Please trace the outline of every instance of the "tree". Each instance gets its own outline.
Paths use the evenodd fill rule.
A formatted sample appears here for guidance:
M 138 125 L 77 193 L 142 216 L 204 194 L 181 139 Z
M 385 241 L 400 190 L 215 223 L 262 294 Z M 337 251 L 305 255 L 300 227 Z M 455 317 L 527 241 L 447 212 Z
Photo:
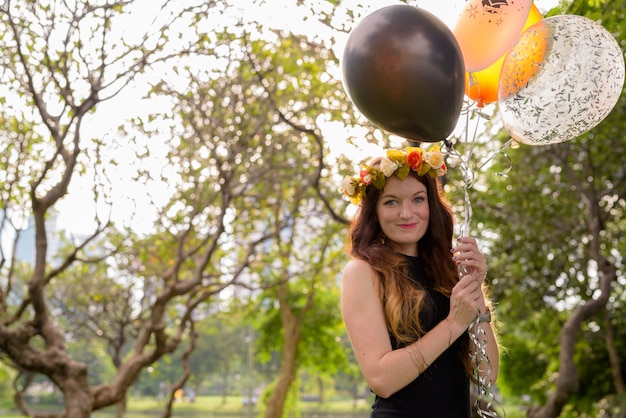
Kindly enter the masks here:
M 622 117 L 626 103 L 622 96 L 611 114 L 597 128 L 567 143 L 538 147 L 523 147 L 509 153 L 512 160 L 512 171 L 508 177 L 486 177 L 488 191 L 482 192 L 474 199 L 476 220 L 484 225 L 485 239 L 489 241 L 493 259 L 491 277 L 503 330 L 502 343 L 510 348 L 510 361 L 505 357 L 502 366 L 503 384 L 532 395 L 536 405 L 527 412 L 530 417 L 558 417 L 573 401 L 580 411 L 605 397 L 623 392 L 623 363 L 625 354 L 617 342 L 615 320 L 624 314 L 624 302 L 619 295 L 625 281 L 621 267 L 624 248 L 621 240 L 626 192 L 626 181 L 621 160 L 624 150 Z M 603 2 L 593 5 L 589 1 L 571 3 L 568 12 L 602 18 L 603 24 L 621 40 L 622 35 L 614 18 L 625 7 L 623 2 Z M 590 355 L 589 346 L 605 347 L 604 355 Z M 520 363 L 536 365 L 532 371 L 521 376 Z M 593 362 L 602 362 L 600 369 Z
M 81 157 L 87 146 L 83 136 L 83 124 L 98 104 L 114 97 L 146 68 L 187 51 L 183 43 L 178 51 L 165 51 L 162 46 L 172 25 L 194 10 L 199 13 L 209 11 L 215 3 L 176 9 L 166 2 L 162 11 L 168 23 L 156 29 L 156 35 L 146 35 L 131 43 L 119 43 L 113 25 L 115 18 L 123 17 L 130 2 L 84 2 L 64 10 L 63 3 L 45 4 L 31 3 L 19 4 L 5 1 L 0 10 L 4 34 L 2 42 L 2 80 L 13 88 L 8 101 L 4 99 L 2 157 L 5 175 L 2 185 L 3 231 L 13 232 L 16 243 L 21 233 L 16 222 L 32 216 L 36 229 L 36 248 L 34 265 L 25 284 L 17 279 L 15 253 L 1 259 L 3 279 L 0 332 L 0 347 L 9 363 L 21 373 L 39 373 L 47 376 L 65 393 L 65 414 L 71 416 L 89 416 L 91 411 L 120 401 L 142 368 L 177 344 L 176 340 L 162 338 L 151 353 L 142 353 L 149 338 L 162 333 L 158 324 L 152 323 L 142 329 L 144 340 L 134 358 L 120 366 L 114 381 L 109 385 L 90 386 L 87 381 L 87 366 L 72 358 L 67 348 L 67 335 L 54 320 L 49 300 L 51 292 L 61 296 L 60 281 L 65 271 L 85 255 L 96 263 L 84 250 L 110 227 L 107 220 L 98 224 L 91 235 L 74 245 L 56 267 L 48 263 L 48 233 L 45 220 L 54 206 L 67 192 L 72 177 L 89 165 Z M 18 391 L 16 401 L 24 413 L 34 415 Z
M 19 372 L 45 374 L 64 393 L 65 409 L 60 416 L 89 416 L 91 412 L 117 403 L 123 405 L 127 391 L 146 367 L 187 344 L 182 354 L 186 369 L 176 385 L 182 387 L 189 376 L 188 359 L 195 343 L 195 312 L 212 296 L 239 280 L 257 246 L 276 232 L 272 230 L 251 230 L 244 220 L 254 220 L 257 185 L 271 184 L 276 167 L 265 163 L 280 153 L 280 144 L 268 140 L 279 120 L 268 100 L 256 100 L 262 87 L 237 69 L 238 57 L 221 56 L 204 30 L 190 40 L 176 32 L 176 26 L 202 25 L 218 2 L 201 2 L 197 5 L 164 1 L 159 18 L 167 23 L 135 41 L 117 37 L 115 20 L 125 17 L 131 2 L 83 2 L 68 10 L 61 2 L 49 4 L 5 2 L 1 9 L 3 30 L 3 80 L 14 87 L 10 106 L 3 108 L 4 134 L 2 162 L 6 173 L 2 185 L 3 229 L 20 238 L 19 220 L 34 217 L 36 236 L 35 262 L 25 283 L 17 279 L 15 253 L 2 258 L 2 292 L 0 346 L 7 362 Z M 147 69 L 163 71 L 177 58 L 170 74 L 186 74 L 191 88 L 180 91 L 161 81 L 154 83 L 154 94 L 171 98 L 174 112 L 150 115 L 148 121 L 136 120 L 146 134 L 155 126 L 149 120 L 167 121 L 174 144 L 166 156 L 172 170 L 155 171 L 142 166 L 152 152 L 142 137 L 119 131 L 127 153 L 134 157 L 135 181 L 150 188 L 161 181 L 171 187 L 168 198 L 155 207 L 155 228 L 149 233 L 141 233 L 97 215 L 93 232 L 75 242 L 52 263 L 48 253 L 49 232 L 45 221 L 52 208 L 64 197 L 76 172 L 94 176 L 93 201 L 106 202 L 111 196 L 109 176 L 115 173 L 117 161 L 106 153 L 115 147 L 115 138 L 85 139 L 85 124 L 99 104 L 113 98 Z M 110 382 L 88 383 L 88 365 L 71 357 L 67 341 L 87 335 L 106 339 L 117 372 Z M 79 292 L 84 282 L 91 285 L 68 321 L 54 321 L 52 299 L 61 299 L 65 289 Z M 207 60 L 224 59 L 234 65 L 222 71 L 193 72 L 185 58 L 201 50 Z M 36 416 L 20 395 L 16 402 L 25 415 Z M 83 329 L 72 334 L 68 326 L 82 318 Z M 225 33 L 218 46 L 228 46 L 234 37 Z M 115 311 L 117 304 L 133 308 Z M 74 276 L 73 287 L 63 287 Z
M 325 112 L 336 112 L 345 107 L 345 101 L 336 101 L 337 94 L 343 94 L 338 82 L 324 76 L 326 61 L 330 59 L 325 48 L 303 37 L 284 35 L 276 45 L 252 40 L 245 45 L 249 68 L 265 91 L 272 111 L 284 127 L 273 133 L 272 140 L 281 151 L 265 163 L 281 167 L 274 174 L 274 183 L 258 185 L 266 199 L 256 215 L 257 223 L 261 220 L 265 228 L 280 231 L 267 241 L 254 257 L 251 279 L 262 289 L 255 314 L 264 313 L 260 342 L 261 350 L 270 352 L 273 348 L 281 357 L 280 370 L 267 401 L 265 417 L 279 417 L 283 415 L 288 393 L 296 377 L 299 365 L 333 368 L 343 359 L 338 358 L 335 340 L 340 322 L 337 309 L 336 278 L 339 273 L 345 220 L 334 212 L 328 213 L 329 203 L 324 198 L 329 192 L 320 181 L 324 168 L 324 157 L 327 152 L 320 129 L 316 127 L 315 117 Z M 339 218 L 343 223 L 334 222 Z
M 216 2 L 176 9 L 168 1 L 162 5 L 166 24 L 152 28 L 157 32 L 119 43 L 119 28 L 114 26 L 115 19 L 125 17 L 130 3 L 125 1 L 80 2 L 67 9 L 64 2 L 41 3 L 5 1 L 0 8 L 0 18 L 3 36 L 0 45 L 2 51 L 1 76 L 3 83 L 10 88 L 3 99 L 2 116 L 2 150 L 3 180 L 2 185 L 3 235 L 14 236 L 16 244 L 20 237 L 20 222 L 32 217 L 35 227 L 35 258 L 27 280 L 22 282 L 16 274 L 16 253 L 1 256 L 2 284 L 0 311 L 0 348 L 7 362 L 21 374 L 39 373 L 47 376 L 65 395 L 65 416 L 88 416 L 94 410 L 119 402 L 142 368 L 171 348 L 161 340 L 160 347 L 149 354 L 140 352 L 123 366 L 111 384 L 95 386 L 88 385 L 86 364 L 72 358 L 67 347 L 67 336 L 55 320 L 48 299 L 51 291 L 61 295 L 60 283 L 63 273 L 86 254 L 84 250 L 110 227 L 108 220 L 100 220 L 90 235 L 78 242 L 55 264 L 51 264 L 48 245 L 50 238 L 46 220 L 54 206 L 64 197 L 75 174 L 101 162 L 95 158 L 90 162 L 86 150 L 97 152 L 99 143 L 83 139 L 85 125 L 97 105 L 113 98 L 147 68 L 190 50 L 182 42 L 178 50 L 164 50 L 163 45 L 172 31 L 172 26 L 193 11 L 208 12 Z M 15 400 L 23 413 L 35 416 L 18 391 Z M 158 324 L 144 328 L 144 338 L 159 334 Z
M 252 344 L 250 333 L 250 327 L 244 319 L 242 314 L 238 313 L 231 309 L 226 313 L 209 317 L 199 323 L 198 331 L 199 335 L 196 349 L 189 360 L 194 372 L 190 379 L 197 392 L 199 387 L 206 378 L 212 375 L 219 377 L 222 387 L 223 402 L 226 402 L 226 397 L 232 393 L 234 372 L 244 373 L 248 354 L 249 345 Z
M 300 212 L 302 208 L 287 208 L 298 212 L 290 228 L 273 244 L 277 247 L 267 254 L 273 261 L 259 274 L 264 282 L 268 282 L 268 289 L 260 296 L 258 312 L 263 313 L 260 344 L 267 357 L 273 350 L 281 355 L 280 371 L 269 395 L 265 416 L 274 418 L 283 416 L 285 403 L 299 368 L 304 368 L 322 373 L 333 371 L 346 362 L 345 353 L 337 343 L 341 322 L 337 312 L 338 294 L 335 281 L 339 272 L 337 261 L 341 260 L 334 235 L 323 231 L 323 226 L 315 225 L 302 235 L 302 230 L 308 228 L 302 223 L 317 218 L 318 213 L 314 211 Z M 309 243 L 299 242 L 294 237 L 311 235 Z M 314 235 L 320 233 L 319 238 Z

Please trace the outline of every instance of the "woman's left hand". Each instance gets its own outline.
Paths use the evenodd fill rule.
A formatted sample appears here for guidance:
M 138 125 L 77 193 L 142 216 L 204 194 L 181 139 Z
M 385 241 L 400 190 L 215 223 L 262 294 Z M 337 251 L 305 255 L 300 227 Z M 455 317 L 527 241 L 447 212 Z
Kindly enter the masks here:
M 478 248 L 476 240 L 471 237 L 460 237 L 457 241 L 457 245 L 451 249 L 453 256 L 453 260 L 456 261 L 459 267 L 463 267 L 466 273 L 474 276 L 478 280 L 482 282 L 487 274 L 488 268 L 485 257 Z

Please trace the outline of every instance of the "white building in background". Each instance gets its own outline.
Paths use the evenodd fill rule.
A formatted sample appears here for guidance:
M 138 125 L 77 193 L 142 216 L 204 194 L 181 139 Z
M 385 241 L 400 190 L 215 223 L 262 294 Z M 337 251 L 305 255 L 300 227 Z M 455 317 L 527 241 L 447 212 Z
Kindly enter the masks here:
M 36 235 L 34 219 L 30 217 L 25 228 L 18 231 L 10 230 L 7 228 L 1 231 L 2 235 L 2 244 L 5 257 L 9 257 L 13 250 L 12 246 L 16 233 L 20 233 L 16 249 L 16 255 L 17 261 L 34 264 L 35 258 L 35 247 Z M 46 222 L 46 228 L 48 244 L 47 255 L 47 260 L 50 261 L 58 254 L 61 244 L 60 232 L 58 228 L 58 213 L 52 210 Z

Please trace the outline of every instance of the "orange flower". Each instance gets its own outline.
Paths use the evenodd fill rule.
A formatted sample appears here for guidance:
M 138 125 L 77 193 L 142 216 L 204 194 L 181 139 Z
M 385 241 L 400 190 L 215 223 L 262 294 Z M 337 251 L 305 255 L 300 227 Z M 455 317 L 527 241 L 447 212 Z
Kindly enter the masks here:
M 406 160 L 412 170 L 417 171 L 421 168 L 423 161 L 423 156 L 421 152 L 415 151 L 411 151 L 407 156 Z
M 363 184 L 368 185 L 372 183 L 372 176 L 369 171 L 369 170 L 364 169 L 360 171 L 360 177 L 363 183 Z

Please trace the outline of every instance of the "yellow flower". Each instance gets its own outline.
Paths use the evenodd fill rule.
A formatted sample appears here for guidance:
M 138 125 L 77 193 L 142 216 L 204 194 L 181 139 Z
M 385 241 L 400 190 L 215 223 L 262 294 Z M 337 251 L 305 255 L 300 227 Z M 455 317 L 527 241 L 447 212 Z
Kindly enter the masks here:
M 387 158 L 388 158 L 395 163 L 400 167 L 405 164 L 406 164 L 406 154 L 403 152 L 399 150 L 393 149 L 389 149 L 391 150 L 387 150 Z

